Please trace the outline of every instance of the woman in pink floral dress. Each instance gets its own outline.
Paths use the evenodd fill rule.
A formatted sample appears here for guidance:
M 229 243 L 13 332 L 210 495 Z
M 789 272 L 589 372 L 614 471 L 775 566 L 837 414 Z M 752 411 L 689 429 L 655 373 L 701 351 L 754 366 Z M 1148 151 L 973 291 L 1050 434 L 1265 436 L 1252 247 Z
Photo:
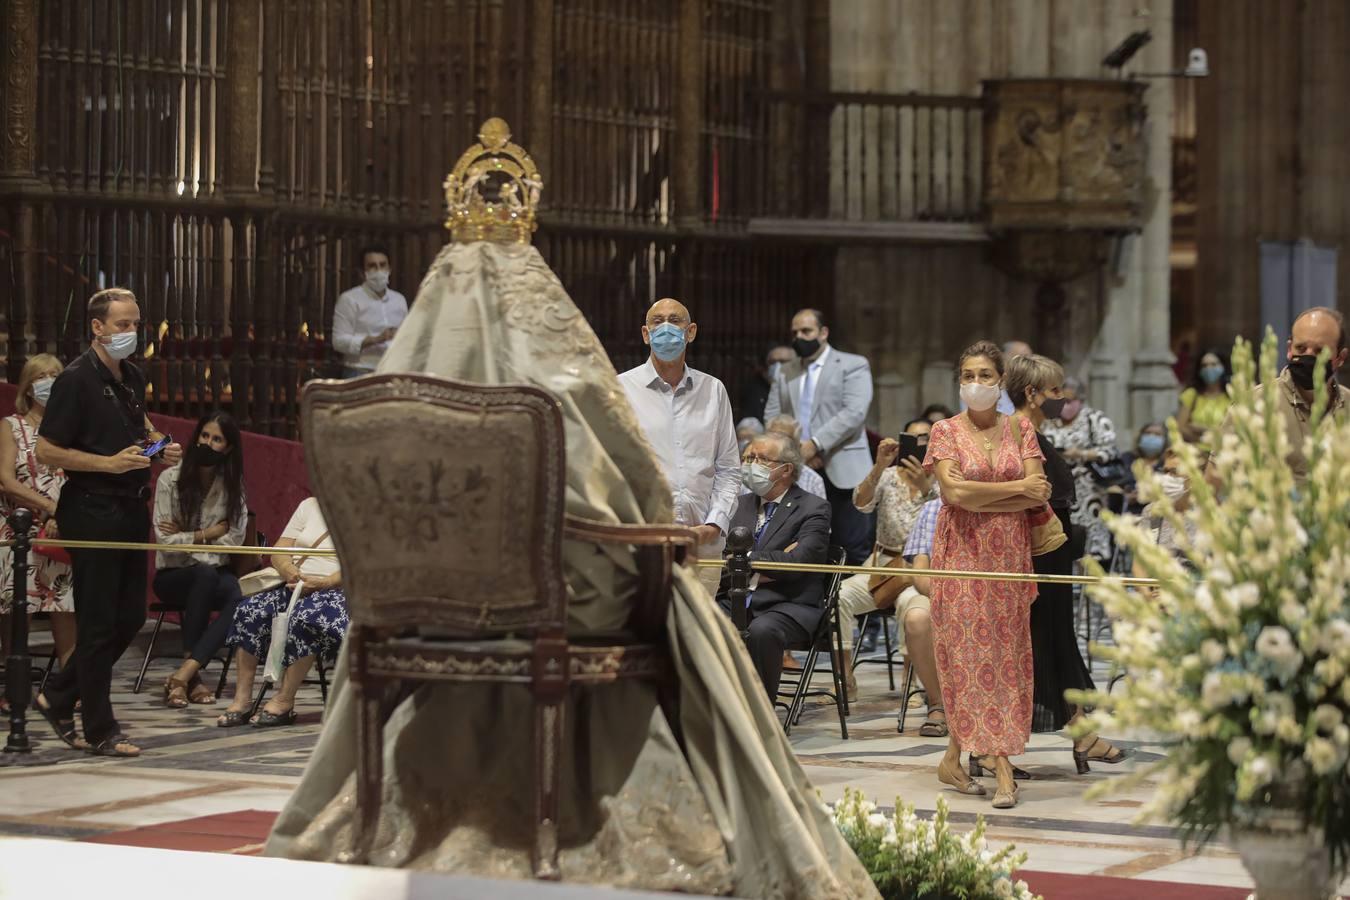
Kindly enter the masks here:
M 49 535 L 55 526 L 54 513 L 66 475 L 59 469 L 52 469 L 38 462 L 34 450 L 51 385 L 64 367 L 54 355 L 40 354 L 28 360 L 21 373 L 16 401 L 17 413 L 0 422 L 0 509 L 0 541 L 13 538 L 6 519 L 17 505 L 34 510 L 34 523 L 49 523 Z M 51 613 L 50 627 L 57 656 L 64 662 L 74 648 L 75 632 L 72 571 L 68 564 L 37 553 L 31 553 L 27 597 L 27 611 Z M 11 555 L 6 547 L 0 554 L 0 611 L 7 615 L 12 611 L 14 579 Z M 7 643 L 10 628 L 5 624 L 4 635 Z
M 934 569 L 1032 573 L 1030 533 L 1026 510 L 1045 504 L 1050 492 L 1034 430 L 1028 422 L 997 413 L 1003 374 L 1003 357 L 996 345 L 983 340 L 966 349 L 959 362 L 961 394 L 968 410 L 933 426 L 924 466 L 938 476 L 944 501 L 937 524 L 932 557 Z M 993 806 L 1007 809 L 1017 804 L 1017 789 L 1008 757 L 1022 754 L 1032 726 L 1033 668 L 1029 615 L 1036 584 L 933 578 L 931 595 L 936 654 L 949 727 L 949 748 L 938 769 L 939 779 L 964 793 L 982 795 L 985 789 L 961 769 L 959 756 L 962 749 L 993 758 L 998 785 Z

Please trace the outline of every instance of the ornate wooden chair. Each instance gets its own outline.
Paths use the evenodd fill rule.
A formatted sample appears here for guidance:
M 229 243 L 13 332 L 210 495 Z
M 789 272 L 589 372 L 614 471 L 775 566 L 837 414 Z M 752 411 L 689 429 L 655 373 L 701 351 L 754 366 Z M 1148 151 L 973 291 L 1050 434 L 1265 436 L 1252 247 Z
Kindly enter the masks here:
M 485 386 L 411 374 L 381 374 L 343 382 L 313 382 L 301 399 L 304 445 L 311 480 L 339 555 L 351 622 L 348 638 L 351 688 L 359 711 L 355 861 L 366 861 L 379 819 L 383 776 L 383 729 L 392 688 L 412 680 L 528 684 L 534 696 L 535 826 L 532 860 L 536 878 L 558 879 L 558 816 L 564 701 L 569 691 L 631 677 L 657 681 L 663 706 L 675 728 L 674 688 L 664 635 L 673 568 L 696 543 L 692 530 L 680 526 L 603 524 L 565 515 L 566 466 L 563 418 L 556 398 L 533 386 Z M 600 646 L 578 644 L 567 637 L 567 591 L 561 559 L 563 538 L 634 547 L 640 575 L 629 627 L 638 642 Z

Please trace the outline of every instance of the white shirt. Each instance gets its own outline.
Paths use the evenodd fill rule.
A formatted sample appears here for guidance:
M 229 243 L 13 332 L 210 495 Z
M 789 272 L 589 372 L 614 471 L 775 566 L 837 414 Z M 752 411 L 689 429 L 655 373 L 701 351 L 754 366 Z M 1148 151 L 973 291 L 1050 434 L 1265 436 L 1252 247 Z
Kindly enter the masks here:
M 802 465 L 795 484 L 805 491 L 822 499 L 827 499 L 824 481 L 821 475 L 809 466 Z
M 167 545 L 193 543 L 194 532 L 212 527 L 222 520 L 227 520 L 228 496 L 223 477 L 216 477 L 201 502 L 196 521 L 190 522 L 178 522 L 179 509 L 178 483 L 182 470 L 181 464 L 165 470 L 157 482 L 154 499 L 153 530 L 156 542 Z M 199 562 L 216 567 L 228 565 L 234 557 L 223 554 L 199 552 L 192 553 L 157 551 L 156 556 L 156 569 L 187 567 Z M 240 509 L 228 532 L 211 543 L 229 546 L 242 546 L 247 528 L 248 509 L 241 493 Z M 182 530 L 174 534 L 166 535 L 159 533 L 158 524 L 165 521 L 175 521 Z
M 648 440 L 672 488 L 675 522 L 693 527 L 705 524 L 715 524 L 725 536 L 740 490 L 740 458 L 728 393 L 720 380 L 686 366 L 677 390 L 660 378 L 649 358 L 645 363 L 618 376 Z
M 818 390 L 820 376 L 823 366 L 831 351 L 830 345 L 826 344 L 819 356 L 806 367 L 801 392 L 799 396 L 799 414 L 798 418 L 802 431 L 802 442 L 810 440 L 811 430 L 810 420 L 814 411 L 816 390 Z
M 341 293 L 335 308 L 332 331 L 332 345 L 342 356 L 345 367 L 374 371 L 388 346 L 388 342 L 373 344 L 362 349 L 361 344 L 367 337 L 379 334 L 388 328 L 400 326 L 408 313 L 407 299 L 397 291 L 386 289 L 384 296 L 379 298 L 363 284 Z
M 311 496 L 299 504 L 280 537 L 292 539 L 296 548 L 315 549 L 333 549 L 333 543 L 317 500 Z M 325 577 L 339 572 L 339 561 L 334 557 L 321 557 L 308 556 L 298 560 L 298 567 L 302 576 L 314 576 Z M 274 555 L 285 555 L 285 548 L 276 551 Z

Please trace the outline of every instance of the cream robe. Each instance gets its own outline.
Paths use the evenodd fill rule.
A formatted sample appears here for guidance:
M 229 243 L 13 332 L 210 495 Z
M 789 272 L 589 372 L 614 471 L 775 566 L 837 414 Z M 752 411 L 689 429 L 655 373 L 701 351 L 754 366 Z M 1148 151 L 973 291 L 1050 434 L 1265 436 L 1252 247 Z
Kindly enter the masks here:
M 680 679 L 682 753 L 649 686 L 632 682 L 574 694 L 567 705 L 560 845 L 563 880 L 771 899 L 879 896 L 798 765 L 737 633 L 689 569 L 679 570 L 668 619 L 670 648 Z M 424 279 L 411 312 L 381 363 L 380 372 L 422 372 L 477 383 L 529 383 L 551 390 L 564 406 L 567 449 L 567 512 L 593 519 L 625 523 L 670 522 L 670 494 L 602 346 L 551 270 L 531 245 L 447 244 Z M 527 688 L 438 685 L 421 687 L 396 708 L 385 731 L 385 797 L 372 863 L 490 876 L 529 877 L 531 708 Z M 337 668 L 323 732 L 303 779 L 278 820 L 265 851 L 270 855 L 332 860 L 349 850 L 354 799 L 355 724 L 344 655 Z M 568 541 L 564 548 L 572 634 L 620 631 L 627 618 L 635 568 L 630 552 Z

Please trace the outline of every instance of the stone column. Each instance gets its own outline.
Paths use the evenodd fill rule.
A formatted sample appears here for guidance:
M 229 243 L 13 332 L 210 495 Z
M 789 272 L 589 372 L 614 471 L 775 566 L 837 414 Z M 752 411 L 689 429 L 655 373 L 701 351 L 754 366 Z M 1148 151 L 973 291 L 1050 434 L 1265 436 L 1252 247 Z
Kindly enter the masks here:
M 4 39 L 0 46 L 0 84 L 6 85 L 3 117 L 5 131 L 0 143 L 0 195 L 11 195 L 11 213 L 14 230 L 17 288 L 7 308 L 8 358 L 9 381 L 16 383 L 29 351 L 29 327 L 35 302 L 38 258 L 34 196 L 43 188 L 35 177 L 37 118 L 37 74 L 38 0 L 10 0 L 8 13 L 3 17 Z
M 553 34 L 554 0 L 533 0 L 531 9 L 530 80 L 525 143 L 540 172 L 546 186 L 553 175 L 550 165 L 553 105 Z M 543 196 L 547 200 L 549 193 L 546 189 Z

